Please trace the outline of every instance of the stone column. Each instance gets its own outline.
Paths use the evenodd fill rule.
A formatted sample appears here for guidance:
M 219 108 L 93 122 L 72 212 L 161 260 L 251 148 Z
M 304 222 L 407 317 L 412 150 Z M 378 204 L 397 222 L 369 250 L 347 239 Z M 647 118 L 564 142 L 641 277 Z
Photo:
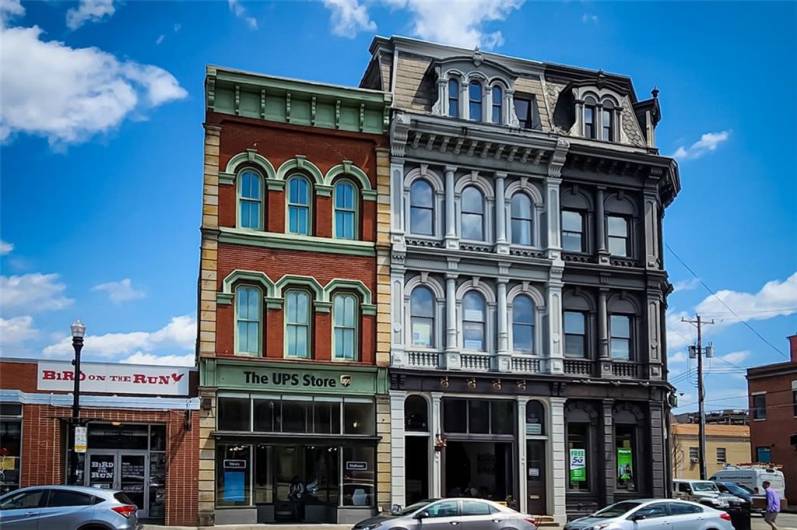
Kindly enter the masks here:
M 669 470 L 667 452 L 669 445 L 667 439 L 668 431 L 665 427 L 666 415 L 662 400 L 665 397 L 661 396 L 649 401 L 649 429 L 651 473 L 651 482 L 652 486 L 651 495 L 655 497 L 663 497 L 667 496 L 669 482 L 668 478 Z M 641 460 L 637 466 L 642 465 Z
M 527 483 L 527 451 L 526 436 L 526 412 L 527 398 L 518 396 L 516 397 L 517 407 L 517 419 L 518 445 L 518 468 L 519 486 L 517 494 L 518 511 L 525 514 L 528 500 Z
M 606 222 L 604 208 L 604 188 L 600 187 L 596 190 L 596 200 L 595 217 L 594 219 L 598 259 L 601 264 L 609 264 L 609 253 L 607 249 L 606 228 Z
M 394 247 L 402 251 L 405 249 L 404 236 L 405 231 L 404 224 L 404 210 L 403 206 L 404 190 L 403 182 L 404 178 L 404 159 L 395 156 L 391 158 L 390 169 L 390 193 L 391 215 L 391 239 Z
M 549 419 L 550 431 L 548 449 L 547 469 L 549 470 L 547 479 L 548 503 L 549 514 L 553 514 L 555 521 L 561 525 L 565 524 L 567 518 L 566 513 L 566 488 L 568 456 L 565 435 L 565 417 L 564 410 L 566 398 L 552 397 L 549 400 Z
M 505 92 L 504 101 L 505 109 L 505 124 L 515 127 L 519 127 L 519 120 L 516 114 L 514 106 L 514 92 L 508 89 L 503 92 Z
M 511 371 L 511 363 L 508 339 L 508 318 L 507 295 L 507 286 L 508 278 L 500 276 L 497 280 L 497 346 L 496 367 L 498 371 L 505 372 Z
M 391 423 L 391 478 L 392 504 L 397 504 L 404 507 L 406 503 L 406 480 L 405 449 L 406 445 L 405 432 L 404 404 L 406 397 L 406 392 L 400 391 L 390 391 L 389 397 L 390 401 Z
M 482 111 L 482 120 L 486 123 L 492 123 L 492 86 L 483 86 Z
M 648 369 L 647 377 L 654 380 L 660 380 L 664 377 L 663 368 L 664 361 L 662 358 L 661 315 L 662 294 L 657 291 L 649 291 L 647 294 L 647 301 L 646 305 L 647 309 L 646 317 L 647 359 L 641 358 L 636 360 L 639 362 L 646 362 Z M 645 344 L 644 337 L 639 341 L 641 348 Z
M 659 210 L 658 201 L 656 195 L 646 190 L 644 194 L 644 238 L 645 260 L 645 267 L 649 269 L 661 269 L 661 262 L 659 254 Z M 638 241 L 638 237 L 633 229 L 630 235 Z
M 554 374 L 564 374 L 563 330 L 562 313 L 562 290 L 563 284 L 562 277 L 563 267 L 551 267 L 549 274 L 549 280 L 546 289 L 546 316 L 543 320 L 547 328 L 547 348 L 548 361 L 547 372 Z
M 455 175 L 457 168 L 453 166 L 445 166 L 444 170 L 445 174 L 445 226 L 446 224 L 445 240 L 447 248 L 458 248 L 458 241 L 456 227 L 455 204 Z
M 506 215 L 505 188 L 505 181 L 507 174 L 502 172 L 495 173 L 496 187 L 495 222 L 496 230 L 496 251 L 501 254 L 509 254 L 509 241 L 507 236 Z
M 442 487 L 442 465 L 441 452 L 433 449 L 432 450 L 432 468 L 430 488 L 429 494 L 431 498 L 440 498 L 443 496 Z M 432 399 L 431 410 L 432 415 L 431 430 L 432 445 L 437 436 L 442 434 L 441 414 L 442 400 L 443 394 L 439 392 L 433 392 L 431 395 Z
M 390 289 L 391 327 L 391 366 L 396 367 L 408 366 L 408 360 L 405 354 L 405 334 L 403 329 L 404 311 L 404 285 L 405 265 L 404 267 L 405 254 L 394 250 L 391 262 Z
M 602 402 L 602 431 L 600 434 L 602 442 L 600 445 L 604 451 L 603 459 L 599 460 L 604 464 L 599 472 L 602 479 L 602 484 L 599 490 L 603 490 L 604 494 L 603 503 L 606 505 L 614 503 L 614 494 L 616 483 L 616 469 L 614 443 L 613 410 L 614 400 L 605 398 Z
M 446 344 L 444 356 L 445 358 L 445 368 L 457 370 L 461 368 L 457 339 L 456 291 L 456 273 L 446 273 Z
M 560 190 L 561 178 L 550 177 L 545 180 L 545 210 L 547 231 L 546 236 L 547 258 L 557 261 L 561 259 L 561 242 L 560 219 Z
M 608 311 L 607 306 L 608 288 L 600 288 L 598 295 L 597 336 L 598 354 L 601 376 L 608 377 L 612 375 L 612 365 L 609 346 Z
M 468 84 L 464 78 L 460 84 L 460 99 L 459 97 L 460 112 L 459 114 L 462 119 L 466 120 L 470 119 L 469 112 L 469 103 Z

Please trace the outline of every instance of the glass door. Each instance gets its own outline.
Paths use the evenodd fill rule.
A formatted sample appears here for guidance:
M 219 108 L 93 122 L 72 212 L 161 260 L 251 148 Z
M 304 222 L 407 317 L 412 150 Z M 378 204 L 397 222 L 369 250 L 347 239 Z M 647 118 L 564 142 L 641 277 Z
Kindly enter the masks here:
M 147 483 L 147 455 L 140 453 L 125 453 L 121 452 L 119 455 L 119 468 L 117 488 L 124 492 L 139 509 L 138 514 L 139 518 L 148 518 L 148 509 L 146 485 Z

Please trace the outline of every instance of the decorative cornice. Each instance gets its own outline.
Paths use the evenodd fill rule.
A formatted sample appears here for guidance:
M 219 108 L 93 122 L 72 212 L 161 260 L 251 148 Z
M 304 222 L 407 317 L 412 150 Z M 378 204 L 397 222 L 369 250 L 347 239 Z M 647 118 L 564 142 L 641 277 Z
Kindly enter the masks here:
M 236 228 L 221 227 L 218 239 L 220 243 L 247 245 L 277 249 L 317 252 L 359 256 L 375 256 L 374 242 L 364 241 L 340 240 L 336 239 L 319 237 L 256 231 Z

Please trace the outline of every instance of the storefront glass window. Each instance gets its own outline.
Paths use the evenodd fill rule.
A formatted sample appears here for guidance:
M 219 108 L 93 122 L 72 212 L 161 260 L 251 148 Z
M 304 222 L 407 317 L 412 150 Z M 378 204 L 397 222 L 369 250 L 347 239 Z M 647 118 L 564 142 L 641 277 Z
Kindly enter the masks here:
M 91 449 L 124 449 L 147 450 L 149 447 L 149 432 L 148 425 L 141 425 L 129 424 L 121 425 L 99 424 L 91 424 L 88 430 L 88 447 Z
M 150 425 L 150 451 L 164 451 L 166 443 L 166 432 L 165 425 Z
M 469 427 L 468 431 L 471 433 L 480 434 L 488 434 L 490 431 L 490 402 L 485 400 L 468 400 Z
M 229 431 L 251 431 L 250 414 L 250 399 L 247 397 L 220 397 L 218 400 L 218 429 Z
M 372 402 L 344 402 L 344 434 L 350 434 L 375 435 L 375 414 L 374 407 Z
M 254 430 L 260 432 L 281 432 L 281 402 L 277 399 L 254 399 L 253 403 L 254 409 Z
M 467 401 L 462 399 L 443 399 L 443 409 L 444 431 L 448 433 L 463 433 L 467 432 Z
M 568 488 L 572 490 L 581 491 L 590 491 L 588 476 L 588 424 L 569 423 L 568 428 Z
M 343 492 L 342 505 L 347 506 L 373 506 L 375 494 L 375 447 L 343 447 Z
M 324 504 L 337 505 L 339 494 L 339 451 L 337 447 L 324 447 L 310 446 L 305 448 L 304 454 L 305 462 L 305 497 L 304 501 L 305 505 L 318 504 Z
M 251 476 L 251 447 L 236 445 L 219 445 L 216 452 L 217 458 L 216 466 L 217 470 L 217 484 L 216 503 L 220 506 L 245 506 L 251 504 L 250 492 Z
M 255 446 L 254 461 L 254 503 L 269 503 L 273 502 L 273 487 L 271 462 L 273 450 L 272 446 L 262 445 Z
M 149 518 L 156 519 L 163 519 L 165 516 L 165 497 L 166 475 L 166 456 L 164 452 L 150 453 L 149 492 Z M 163 426 L 151 426 L 154 428 Z
M 428 432 L 428 409 L 427 402 L 422 396 L 416 395 L 412 395 L 407 398 L 405 402 L 405 431 Z
M 545 435 L 544 424 L 544 406 L 538 401 L 531 401 L 526 404 L 526 435 Z
M 635 476 L 634 461 L 634 441 L 635 429 L 633 425 L 627 425 L 618 424 L 615 428 L 616 463 L 617 467 L 617 488 L 630 491 L 636 491 L 636 485 L 637 481 Z
M 515 431 L 515 402 L 508 400 L 497 400 L 491 402 L 491 434 L 513 434 Z
M 312 410 L 312 402 L 308 401 L 291 401 L 283 400 L 282 405 L 282 420 L 283 432 L 298 433 L 303 433 L 310 432 L 309 426 Z
M 313 418 L 314 432 L 326 434 L 339 434 L 341 430 L 340 424 L 341 406 L 339 401 L 325 402 L 327 401 L 317 401 L 314 403 Z
M 19 488 L 19 484 L 21 459 L 21 421 L 17 419 L 3 419 L 0 423 L 0 494 L 4 494 L 15 489 Z

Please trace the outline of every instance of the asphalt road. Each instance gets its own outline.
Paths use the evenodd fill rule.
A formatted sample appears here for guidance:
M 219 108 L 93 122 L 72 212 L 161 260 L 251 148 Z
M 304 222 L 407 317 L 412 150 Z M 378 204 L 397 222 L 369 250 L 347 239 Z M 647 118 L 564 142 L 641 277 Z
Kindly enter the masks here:
M 797 530 L 797 514 L 791 513 L 780 513 L 777 518 L 776 525 L 781 530 Z M 752 516 L 752 530 L 770 530 L 770 526 L 764 522 L 762 517 L 758 516 Z

